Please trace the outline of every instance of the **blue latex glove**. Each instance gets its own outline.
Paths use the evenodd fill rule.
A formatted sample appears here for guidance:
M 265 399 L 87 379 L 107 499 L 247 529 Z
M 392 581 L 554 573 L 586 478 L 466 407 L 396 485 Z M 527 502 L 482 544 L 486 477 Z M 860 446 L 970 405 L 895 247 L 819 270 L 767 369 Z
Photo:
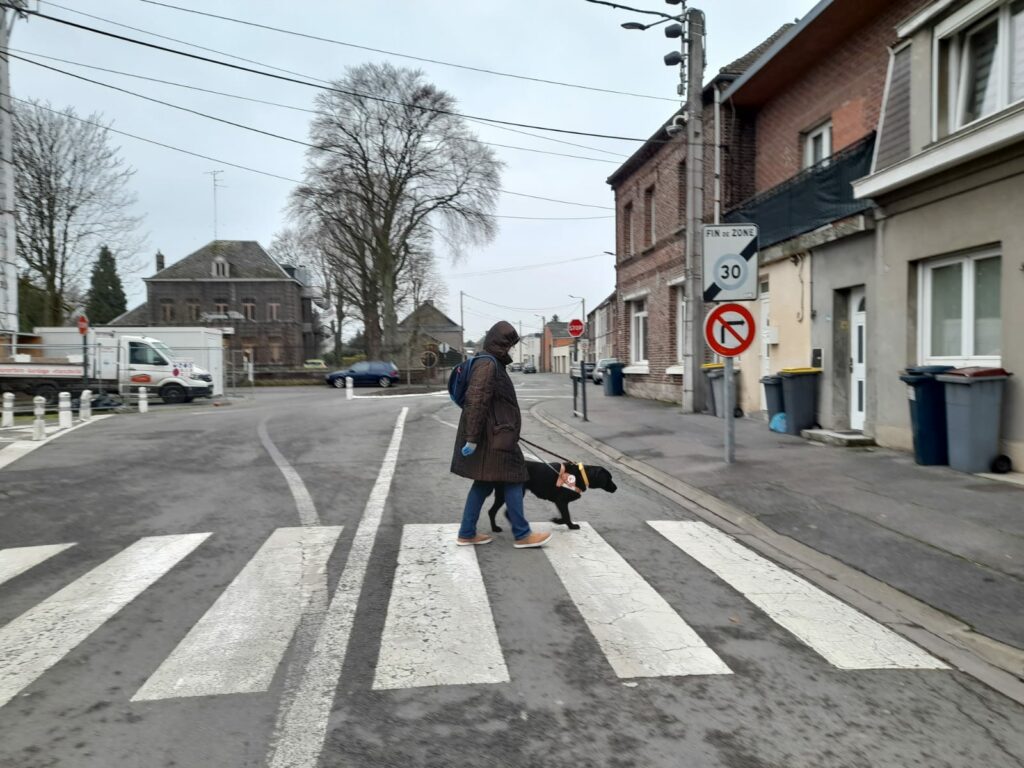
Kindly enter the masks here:
M 472 455 L 475 451 L 477 447 L 476 443 L 468 442 L 461 448 L 461 454 L 465 457 Z

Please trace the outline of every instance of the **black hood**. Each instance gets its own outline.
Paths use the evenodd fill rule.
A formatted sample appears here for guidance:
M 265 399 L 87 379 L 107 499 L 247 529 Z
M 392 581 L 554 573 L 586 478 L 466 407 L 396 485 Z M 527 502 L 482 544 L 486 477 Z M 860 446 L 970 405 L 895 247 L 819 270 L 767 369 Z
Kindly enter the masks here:
M 508 351 L 519 341 L 519 337 L 514 327 L 508 321 L 500 321 L 490 328 L 485 337 L 483 348 L 483 352 L 494 356 L 498 361 L 507 366 L 513 361 Z

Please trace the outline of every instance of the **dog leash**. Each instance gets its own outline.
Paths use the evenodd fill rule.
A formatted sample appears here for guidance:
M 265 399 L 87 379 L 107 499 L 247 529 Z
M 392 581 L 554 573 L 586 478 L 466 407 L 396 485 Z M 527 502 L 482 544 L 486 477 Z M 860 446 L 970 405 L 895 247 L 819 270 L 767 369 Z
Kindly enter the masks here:
M 565 465 L 573 465 L 573 462 L 557 453 L 525 439 L 520 436 L 520 442 L 524 443 L 530 446 L 558 459 L 563 463 L 561 472 L 553 467 L 549 464 L 545 463 L 555 474 L 561 477 Z M 589 479 L 582 463 L 581 462 L 574 465 L 579 469 L 583 483 L 583 490 L 587 490 L 590 486 Z M 578 490 L 577 493 L 582 493 Z
M 544 447 L 527 440 L 520 436 L 519 441 L 539 450 L 553 457 L 558 459 L 562 462 L 568 464 L 574 464 L 570 460 Z

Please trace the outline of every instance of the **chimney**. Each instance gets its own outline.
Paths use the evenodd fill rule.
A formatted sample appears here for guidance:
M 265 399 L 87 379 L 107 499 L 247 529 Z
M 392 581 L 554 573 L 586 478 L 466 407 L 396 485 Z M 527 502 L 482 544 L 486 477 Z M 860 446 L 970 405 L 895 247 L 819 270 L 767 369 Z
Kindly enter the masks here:
M 163 254 L 158 250 L 156 254 L 156 271 L 159 272 L 165 269 L 165 258 Z

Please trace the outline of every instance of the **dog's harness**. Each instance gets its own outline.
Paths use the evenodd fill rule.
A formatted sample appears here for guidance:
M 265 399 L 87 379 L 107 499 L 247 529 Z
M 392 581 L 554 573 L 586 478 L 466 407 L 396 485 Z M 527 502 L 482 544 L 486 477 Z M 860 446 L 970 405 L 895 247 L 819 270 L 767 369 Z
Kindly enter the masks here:
M 549 464 L 545 464 L 557 474 L 556 487 L 564 487 L 581 495 L 584 492 L 590 487 L 589 478 L 581 461 L 575 465 L 579 470 L 582 482 L 582 489 L 576 487 L 575 477 L 566 471 L 565 466 L 573 464 L 569 460 L 552 451 L 520 437 L 520 441 L 528 445 L 561 460 L 558 471 Z

